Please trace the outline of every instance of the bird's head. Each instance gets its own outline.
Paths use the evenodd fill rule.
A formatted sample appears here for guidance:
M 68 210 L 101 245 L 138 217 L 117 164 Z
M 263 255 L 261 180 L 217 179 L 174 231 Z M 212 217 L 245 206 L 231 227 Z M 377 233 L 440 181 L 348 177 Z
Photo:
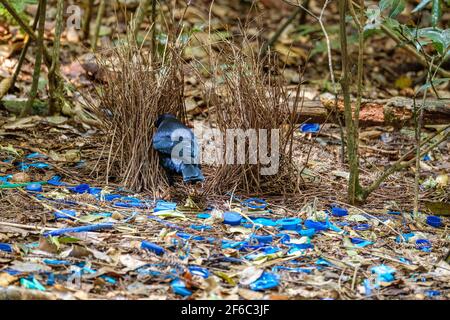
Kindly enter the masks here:
M 176 119 L 176 117 L 172 114 L 166 113 L 164 114 L 163 114 L 159 116 L 158 116 L 157 120 L 155 124 L 156 127 L 158 128 L 162 121 L 163 122 L 164 120 L 171 119 Z

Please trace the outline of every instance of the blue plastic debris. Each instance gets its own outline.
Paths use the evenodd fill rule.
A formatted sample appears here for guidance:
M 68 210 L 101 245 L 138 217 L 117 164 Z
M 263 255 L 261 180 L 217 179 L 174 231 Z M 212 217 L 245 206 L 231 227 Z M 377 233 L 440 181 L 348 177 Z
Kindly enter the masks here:
M 394 268 L 387 266 L 382 264 L 382 265 L 377 266 L 373 267 L 370 269 L 372 273 L 377 275 L 377 280 L 380 282 L 391 282 L 395 279 L 394 275 L 396 271 Z
M 441 217 L 435 216 L 428 216 L 426 221 L 428 225 L 429 225 L 436 228 L 442 227 L 443 224 L 442 221 Z
M 298 273 L 304 273 L 311 274 L 313 270 L 311 269 L 295 267 L 277 266 L 276 266 L 272 268 L 272 272 L 277 272 L 281 270 L 286 271 Z
M 47 156 L 39 153 L 37 152 L 29 154 L 24 158 L 29 159 L 34 159 L 38 158 L 45 159 L 47 158 Z
M 23 287 L 27 289 L 34 290 L 44 291 L 46 290 L 44 286 L 41 284 L 33 277 L 31 281 L 24 278 L 22 278 L 20 279 L 20 283 Z
M 355 244 L 356 247 L 362 247 L 360 248 L 370 245 L 374 243 L 372 242 L 364 239 L 358 238 L 352 238 L 350 239 L 353 244 Z
M 270 235 L 252 235 L 250 239 L 251 240 L 255 241 L 260 244 L 264 244 L 271 243 L 273 241 L 273 237 Z
M 239 213 L 235 212 L 224 212 L 223 216 L 224 220 L 224 224 L 235 226 L 240 224 L 242 219 L 242 217 Z
M 156 206 L 154 209 L 154 212 L 164 211 L 171 210 L 175 210 L 177 206 L 177 204 L 172 202 L 169 202 L 161 200 L 159 201 L 157 201 Z
M 370 225 L 368 224 L 360 224 L 353 226 L 353 229 L 359 231 L 364 231 L 370 229 Z
M 190 225 L 190 227 L 191 229 L 199 231 L 212 230 L 212 226 L 206 225 Z
M 67 266 L 72 264 L 68 261 L 64 260 L 58 260 L 44 259 L 43 262 L 48 265 L 57 266 Z
M 404 242 L 402 241 L 408 242 L 409 240 L 410 239 L 416 235 L 413 233 L 408 233 L 406 234 L 401 234 L 401 237 L 400 235 L 396 237 L 396 242 L 399 243 Z
M 253 223 L 257 225 L 267 226 L 272 227 L 277 225 L 278 224 L 274 221 L 270 219 L 266 218 L 255 218 L 257 219 L 252 219 Z
M 77 212 L 74 210 L 63 209 L 59 211 L 61 212 L 56 212 L 55 211 L 54 216 L 56 220 L 64 219 L 73 220 L 71 217 L 75 217 L 77 216 Z
M 307 124 L 303 124 L 300 128 L 300 131 L 304 133 L 315 133 L 319 132 L 320 128 L 320 124 L 316 123 L 305 123 Z
M 389 209 L 388 214 L 395 215 L 401 215 L 401 212 L 396 211 L 392 211 L 390 210 Z
M 201 213 L 197 215 L 197 218 L 202 219 L 208 219 L 212 216 L 210 214 L 206 213 Z
M 26 186 L 26 190 L 30 192 L 42 192 L 43 190 L 42 185 L 38 183 L 31 183 Z
M 316 233 L 316 229 L 312 228 L 309 229 L 299 230 L 296 231 L 302 236 L 311 237 Z
M 90 188 L 89 184 L 79 184 L 81 185 L 76 185 L 78 186 L 67 188 L 71 191 L 75 193 L 80 194 L 89 193 L 90 189 Z
M 327 223 L 311 220 L 307 219 L 309 220 L 305 220 L 304 226 L 309 229 L 310 228 L 314 229 L 317 231 L 328 230 L 329 227 Z
M 333 264 L 326 260 L 322 258 L 319 258 L 316 262 L 317 265 L 326 266 L 333 266 Z
M 0 251 L 2 251 L 6 252 L 11 253 L 13 252 L 12 245 L 5 243 L 0 243 Z
M 276 274 L 268 272 L 264 272 L 259 279 L 254 282 L 250 284 L 250 289 L 256 291 L 260 291 L 274 288 L 278 286 L 279 284 L 279 278 Z
M 209 277 L 210 273 L 208 269 L 198 266 L 189 266 L 188 268 L 190 273 L 194 275 L 197 275 L 202 277 L 206 279 Z
M 286 230 L 295 230 L 299 227 L 302 222 L 303 221 L 299 218 L 284 218 L 286 219 L 281 219 L 276 221 L 277 225 L 281 227 L 281 229 Z
M 331 212 L 332 215 L 338 217 L 347 216 L 348 214 L 348 210 L 344 208 L 336 207 L 332 207 Z
M 252 198 L 245 200 L 241 203 L 244 205 L 252 209 L 265 209 L 268 205 L 266 201 L 262 199 L 256 198 Z
M 49 180 L 46 182 L 50 185 L 55 186 L 63 186 L 67 184 L 61 182 L 62 177 L 55 175 L 57 176 L 54 176 Z
M 46 232 L 42 235 L 45 237 L 50 236 L 57 236 L 62 235 L 68 233 L 92 232 L 95 231 L 101 230 L 112 229 L 113 228 L 113 224 L 111 223 L 106 223 L 102 224 L 97 224 L 85 226 L 70 228 L 60 229 L 52 231 Z
M 442 295 L 441 294 L 441 292 L 436 290 L 426 290 L 425 293 L 428 297 L 433 297 Z
M 145 241 L 142 241 L 141 244 L 141 248 L 144 249 L 151 251 L 157 254 L 157 255 L 161 255 L 165 253 L 165 250 L 161 247 L 153 243 Z
M 422 159 L 424 161 L 431 161 L 432 160 L 429 154 L 427 154 L 423 156 Z
M 174 293 L 178 295 L 185 296 L 189 296 L 193 293 L 191 291 L 187 289 L 185 284 L 182 280 L 178 279 L 176 279 L 171 282 L 171 286 Z
M 430 241 L 426 239 L 417 239 L 416 242 L 416 248 L 419 250 L 426 252 L 431 252 L 432 245 Z

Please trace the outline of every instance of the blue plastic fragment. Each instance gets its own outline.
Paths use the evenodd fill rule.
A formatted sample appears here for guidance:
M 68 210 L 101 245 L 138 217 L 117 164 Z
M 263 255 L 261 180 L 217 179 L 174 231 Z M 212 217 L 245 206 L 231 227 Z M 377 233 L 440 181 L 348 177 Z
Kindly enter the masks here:
M 197 215 L 197 218 L 202 219 L 208 219 L 212 216 L 210 214 L 206 213 L 201 213 Z
M 431 161 L 432 160 L 429 154 L 427 154 L 423 156 L 422 159 L 424 161 Z
M 29 159 L 34 159 L 38 158 L 45 159 L 47 158 L 47 156 L 37 152 L 29 154 L 24 158 Z
M 165 250 L 161 247 L 153 243 L 145 241 L 142 241 L 141 244 L 141 248 L 144 249 L 151 251 L 157 254 L 157 255 L 161 255 L 165 253 Z
M 0 243 L 0 251 L 2 251 L 6 252 L 11 253 L 13 252 L 12 245 L 5 243 Z
M 167 202 L 163 200 L 159 200 L 161 201 L 157 201 L 156 206 L 154 209 L 154 212 L 164 211 L 171 210 L 175 210 L 177 206 L 177 204 L 172 202 Z
M 344 208 L 336 207 L 332 207 L 331 212 L 332 215 L 338 217 L 347 216 L 348 214 L 348 210 Z
M 23 287 L 27 289 L 34 290 L 44 291 L 46 290 L 45 287 L 44 287 L 33 277 L 31 281 L 24 278 L 22 278 L 20 279 L 20 283 Z
M 112 201 L 116 199 L 120 198 L 123 196 L 116 194 L 108 194 L 104 196 L 105 200 L 108 201 Z
M 429 225 L 436 228 L 442 227 L 443 224 L 442 221 L 441 217 L 437 216 L 428 216 L 426 221 L 428 225 Z
M 73 187 L 68 188 L 69 190 L 78 194 L 80 194 L 89 193 L 90 189 L 90 188 L 89 184 L 80 184 L 80 185 Z
M 239 213 L 235 212 L 224 212 L 223 216 L 224 220 L 224 224 L 235 226 L 240 224 L 242 219 L 242 217 Z
M 262 199 L 256 198 L 252 198 L 245 200 L 241 203 L 244 205 L 252 209 L 265 209 L 268 205 L 266 201 Z
M 198 231 L 212 230 L 212 226 L 206 225 L 190 225 L 190 228 Z
M 274 221 L 270 219 L 266 218 L 255 218 L 257 219 L 252 219 L 253 223 L 257 225 L 268 226 L 272 227 L 277 225 L 278 224 Z
M 329 266 L 333 266 L 333 264 L 332 264 L 328 261 L 322 258 L 319 258 L 316 262 L 317 265 Z
M 101 230 L 112 229 L 114 224 L 110 223 L 105 223 L 103 224 L 97 224 L 85 226 L 70 228 L 60 229 L 52 231 L 46 232 L 42 235 L 45 237 L 50 236 L 57 236 L 69 233 L 91 232 Z
M 260 244 L 264 244 L 271 243 L 273 240 L 273 236 L 269 235 L 252 235 L 250 239 L 251 240 L 255 241 Z
M 296 230 L 302 222 L 303 221 L 299 218 L 284 218 L 286 219 L 281 219 L 276 221 L 277 225 L 281 227 L 281 229 L 286 230 Z
M 35 162 L 37 163 L 33 163 L 28 166 L 31 167 L 32 167 L 40 169 L 47 169 L 52 167 L 49 164 L 40 162 Z
M 426 290 L 425 293 L 428 297 L 433 297 L 442 295 L 441 294 L 441 292 L 436 290 Z
M 31 183 L 33 184 L 29 184 L 26 186 L 26 190 L 30 192 L 42 192 L 43 190 L 43 188 L 41 184 L 37 183 Z
M 401 215 L 401 212 L 395 211 L 390 211 L 392 210 L 388 211 L 388 214 L 395 215 Z
M 274 288 L 278 286 L 279 284 L 279 278 L 276 274 L 269 272 L 265 271 L 261 276 L 261 277 L 254 282 L 250 284 L 250 289 L 256 291 L 260 291 Z
M 276 266 L 272 268 L 272 272 L 277 272 L 281 270 L 298 273 L 305 273 L 309 274 L 312 273 L 313 270 L 312 269 L 293 267 L 280 266 Z
M 395 279 L 394 275 L 396 271 L 394 268 L 387 266 L 382 264 L 382 265 L 377 266 L 370 268 L 371 272 L 377 275 L 377 280 L 380 282 L 391 282 Z
M 288 254 L 292 254 L 296 252 L 308 249 L 310 249 L 314 248 L 313 244 L 309 243 L 305 243 L 301 244 L 291 244 L 291 249 L 289 249 Z
M 426 252 L 431 252 L 432 245 L 430 241 L 426 239 L 417 239 L 416 242 L 416 248 L 419 250 Z
M 304 133 L 315 133 L 319 132 L 320 128 L 320 124 L 316 123 L 305 123 L 307 124 L 303 124 L 300 128 L 300 131 Z
M 77 212 L 74 210 L 72 210 L 64 209 L 59 211 L 63 212 L 61 213 L 57 212 L 54 213 L 54 216 L 56 220 L 65 219 L 69 220 L 73 220 L 73 219 L 69 217 L 75 217 L 77 216 Z
M 198 266 L 189 266 L 188 268 L 190 273 L 194 275 L 197 275 L 202 277 L 206 279 L 209 277 L 210 273 L 208 269 Z
M 187 289 L 185 284 L 182 280 L 178 279 L 176 279 L 171 282 L 171 286 L 174 293 L 178 295 L 185 296 L 189 296 L 193 293 L 191 291 Z
M 308 229 L 300 230 L 296 231 L 300 234 L 299 235 L 308 237 L 312 237 L 316 232 L 316 229 L 312 228 Z
M 352 238 L 350 239 L 353 244 L 358 247 L 365 247 L 365 246 L 373 244 L 373 242 L 364 239 L 358 238 Z
M 324 222 L 315 221 L 311 220 L 307 219 L 309 220 L 305 220 L 304 226 L 309 229 L 311 228 L 316 230 L 317 231 L 328 230 L 328 224 Z
M 230 249 L 228 248 L 240 250 L 241 249 L 248 244 L 244 241 L 240 241 L 238 242 L 222 240 L 222 249 Z
M 64 260 L 58 260 L 44 259 L 43 262 L 48 265 L 57 266 L 65 266 L 70 265 L 72 264 L 68 261 Z
M 410 238 L 414 237 L 416 235 L 413 233 L 409 233 L 405 234 L 401 234 L 401 237 L 400 235 L 396 237 L 396 242 L 399 243 L 404 242 L 402 241 L 408 242 Z
M 57 176 L 54 176 L 49 180 L 46 182 L 50 185 L 55 186 L 63 186 L 67 184 L 61 182 L 62 177 L 55 175 Z
M 364 231 L 370 229 L 370 225 L 368 224 L 359 224 L 357 225 L 356 225 L 352 228 L 355 230 L 360 231 Z

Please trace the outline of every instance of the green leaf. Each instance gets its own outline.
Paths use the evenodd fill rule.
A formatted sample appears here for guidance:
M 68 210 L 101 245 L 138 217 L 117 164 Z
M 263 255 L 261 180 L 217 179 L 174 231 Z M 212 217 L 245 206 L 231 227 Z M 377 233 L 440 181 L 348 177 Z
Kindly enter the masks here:
M 405 4 L 404 0 L 394 0 L 392 6 L 391 10 L 389 14 L 389 17 L 393 18 L 400 14 L 405 8 Z
M 424 28 L 418 30 L 418 37 L 430 39 L 438 53 L 442 55 L 443 55 L 447 48 L 450 43 L 447 39 L 447 35 L 446 31 L 442 31 L 441 29 L 435 28 Z
M 417 94 L 432 87 L 432 85 L 435 86 L 450 81 L 450 78 L 439 78 L 441 79 L 436 79 L 434 80 L 430 83 L 428 82 L 420 87 L 417 92 Z
M 412 14 L 413 13 L 417 12 L 421 10 L 431 2 L 431 0 L 424 0 L 422 1 L 418 4 L 414 10 L 412 10 Z
M 431 17 L 431 22 L 433 27 L 436 27 L 439 21 L 442 14 L 440 0 L 433 0 L 432 6 Z

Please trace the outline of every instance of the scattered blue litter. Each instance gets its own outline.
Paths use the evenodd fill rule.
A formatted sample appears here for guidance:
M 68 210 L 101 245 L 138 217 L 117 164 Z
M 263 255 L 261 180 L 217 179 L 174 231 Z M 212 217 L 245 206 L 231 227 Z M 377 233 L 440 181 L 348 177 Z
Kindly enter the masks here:
M 239 213 L 235 212 L 224 212 L 223 216 L 224 220 L 224 224 L 235 226 L 240 224 L 242 219 L 242 217 Z
M 30 192 L 42 192 L 43 190 L 43 188 L 41 184 L 37 183 L 31 183 L 33 184 L 28 184 L 25 189 Z
M 69 187 L 68 189 L 73 192 L 79 194 L 89 193 L 90 191 L 90 185 L 88 184 L 81 184 L 74 187 Z
M 253 223 L 257 225 L 267 226 L 269 227 L 273 227 L 277 225 L 277 222 L 274 221 L 270 219 L 266 218 L 255 218 L 257 219 L 252 219 Z
M 73 219 L 69 217 L 75 217 L 77 216 L 77 212 L 74 210 L 63 209 L 59 211 L 63 212 L 62 213 L 58 212 L 55 212 L 54 215 L 55 219 L 58 220 L 62 219 L 73 220 Z
M 291 248 L 288 250 L 288 254 L 290 255 L 295 253 L 296 252 L 314 248 L 313 244 L 309 243 L 304 243 L 302 244 L 290 244 Z
M 174 293 L 178 295 L 185 296 L 183 297 L 192 295 L 192 293 L 191 291 L 187 289 L 185 284 L 182 280 L 178 279 L 176 279 L 171 282 L 171 286 Z
M 206 213 L 201 213 L 197 215 L 197 218 L 202 219 L 208 219 L 212 216 L 210 214 Z
M 353 229 L 359 231 L 364 231 L 369 229 L 372 227 L 368 224 L 360 224 L 353 226 Z
M 276 274 L 269 272 L 264 272 L 259 279 L 254 282 L 250 284 L 250 289 L 256 291 L 260 291 L 274 288 L 278 286 L 279 284 L 279 278 Z
M 45 159 L 49 158 L 45 155 L 41 154 L 37 152 L 29 154 L 24 158 L 29 159 L 36 159 L 38 158 Z
M 282 228 L 280 229 L 287 230 L 295 230 L 299 227 L 302 222 L 303 221 L 299 218 L 284 218 L 286 219 L 281 219 L 276 221 L 276 224 Z
M 380 282 L 391 282 L 395 279 L 394 275 L 396 271 L 394 268 L 387 266 L 382 264 L 382 265 L 377 266 L 373 267 L 370 269 L 372 273 L 377 275 L 377 280 Z
M 177 204 L 172 202 L 169 202 L 162 200 L 158 201 L 157 200 L 156 207 L 154 208 L 154 212 L 164 211 L 171 210 L 175 210 L 177 206 Z
M 200 231 L 211 230 L 213 229 L 212 226 L 206 225 L 190 225 L 190 228 L 194 230 Z
M 160 255 L 164 254 L 165 252 L 165 250 L 163 248 L 156 244 L 150 242 L 144 241 L 142 241 L 141 244 L 141 248 L 144 249 L 148 250 L 155 253 L 155 254 Z
M 260 257 L 261 256 L 273 254 L 278 252 L 282 250 L 281 249 L 277 247 L 269 246 L 265 246 L 267 247 L 260 247 L 256 252 L 249 254 L 245 256 L 245 259 L 249 260 L 253 260 Z M 257 248 L 251 248 L 252 252 L 253 251 Z
M 442 295 L 441 294 L 441 292 L 436 290 L 426 290 L 425 293 L 428 297 L 433 297 Z
M 443 224 L 442 221 L 441 217 L 437 216 L 428 216 L 426 221 L 428 225 L 429 225 L 436 228 L 442 227 Z
M 338 217 L 347 216 L 348 214 L 348 210 L 344 208 L 336 207 L 332 207 L 331 212 L 332 215 Z
M 404 242 L 402 241 L 408 242 L 409 240 L 410 239 L 416 235 L 413 233 L 408 233 L 406 234 L 401 234 L 401 237 L 400 235 L 396 237 L 396 242 L 399 243 Z
M 417 239 L 416 242 L 416 248 L 419 250 L 426 252 L 431 252 L 432 245 L 430 241 L 426 239 Z
M 431 161 L 432 160 L 429 154 L 427 154 L 423 156 L 422 159 L 424 161 Z
M 189 266 L 188 268 L 190 273 L 194 275 L 197 275 L 202 277 L 206 279 L 210 276 L 210 273 L 208 269 L 198 266 Z
M 364 239 L 358 238 L 352 238 L 350 239 L 353 244 L 356 244 L 354 245 L 361 248 L 372 244 L 374 243 L 372 242 Z
M 311 269 L 295 267 L 277 266 L 276 266 L 272 268 L 272 272 L 277 272 L 281 270 L 283 271 L 287 271 L 297 273 L 304 273 L 311 274 L 313 270 Z
M 396 211 L 392 211 L 390 210 L 389 209 L 388 214 L 393 215 L 401 215 L 401 212 Z
M 316 229 L 312 228 L 308 229 L 298 230 L 296 231 L 302 236 L 310 237 L 311 238 L 316 233 Z
M 303 124 L 300 128 L 300 131 L 304 133 L 316 133 L 320 131 L 320 124 L 316 123 L 305 123 L 307 124 Z
M 290 238 L 289 234 L 283 233 L 279 233 L 281 234 L 277 234 L 277 237 L 279 237 L 282 244 L 286 244 L 290 243 Z
M 5 243 L 0 243 L 0 251 L 9 252 L 7 253 L 12 253 L 13 251 L 12 245 Z
M 273 236 L 269 235 L 252 235 L 250 238 L 251 241 L 254 241 L 260 244 L 267 244 L 272 242 L 273 240 Z
M 62 177 L 55 175 L 57 176 L 54 176 L 49 180 L 46 182 L 50 185 L 55 186 L 65 186 L 66 184 L 61 182 Z
M 42 235 L 45 237 L 50 236 L 59 236 L 68 233 L 92 232 L 95 231 L 111 229 L 113 228 L 113 224 L 111 223 L 106 223 L 102 224 L 97 224 L 85 226 L 70 228 L 60 229 L 52 231 L 46 232 Z
M 252 198 L 245 200 L 241 203 L 244 205 L 252 209 L 265 209 L 268 205 L 266 201 L 262 199 L 256 198 Z
M 322 258 L 320 258 L 316 261 L 316 265 L 327 266 L 333 266 L 333 264 L 326 260 Z
M 317 231 L 328 230 L 329 228 L 328 224 L 326 222 L 322 222 L 311 220 L 307 219 L 309 220 L 305 220 L 304 226 L 309 229 L 314 229 Z
M 239 250 L 245 247 L 248 244 L 244 241 L 234 241 L 222 240 L 222 249 L 227 249 L 232 248 L 230 249 L 235 249 Z
M 119 198 L 122 198 L 122 196 L 117 194 L 108 194 L 104 196 L 104 199 L 107 201 L 112 201 Z
M 67 266 L 72 264 L 68 261 L 64 260 L 58 260 L 44 259 L 43 262 L 48 265 L 57 266 Z

